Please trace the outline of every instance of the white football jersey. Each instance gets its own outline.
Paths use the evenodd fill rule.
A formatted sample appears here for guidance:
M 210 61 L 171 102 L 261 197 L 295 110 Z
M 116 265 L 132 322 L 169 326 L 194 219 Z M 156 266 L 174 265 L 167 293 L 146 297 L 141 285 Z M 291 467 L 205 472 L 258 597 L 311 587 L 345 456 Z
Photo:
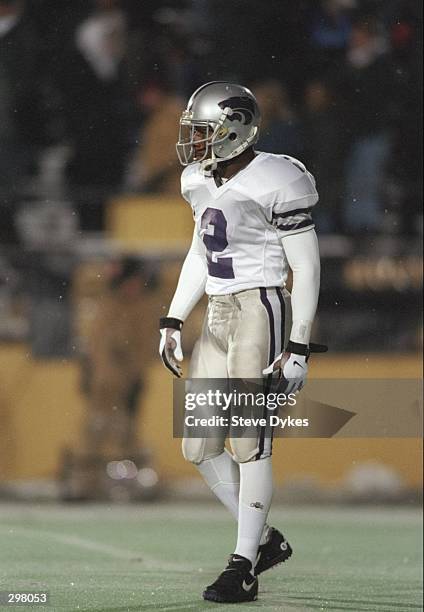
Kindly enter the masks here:
M 314 227 L 310 209 L 319 201 L 314 178 L 300 161 L 288 156 L 258 152 L 251 162 L 221 186 L 217 186 L 213 177 L 205 177 L 197 163 L 184 168 L 181 179 L 181 192 L 192 208 L 197 233 L 205 245 L 208 268 L 208 277 L 205 292 L 210 295 L 222 295 L 258 287 L 281 287 L 286 283 L 288 267 L 281 240 L 283 236 L 305 231 Z

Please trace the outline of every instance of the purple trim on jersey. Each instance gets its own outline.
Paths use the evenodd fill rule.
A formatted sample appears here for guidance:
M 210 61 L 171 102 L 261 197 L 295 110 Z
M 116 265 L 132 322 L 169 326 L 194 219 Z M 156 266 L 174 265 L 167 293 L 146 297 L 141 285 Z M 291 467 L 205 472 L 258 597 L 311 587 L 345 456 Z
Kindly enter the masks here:
M 309 208 L 304 208 L 291 210 L 287 212 L 279 213 L 272 212 L 272 216 L 274 218 L 284 218 L 294 216 L 300 214 L 310 214 L 312 210 L 312 207 L 307 207 Z M 274 207 L 279 205 L 277 203 Z
M 297 229 L 301 229 L 309 226 L 313 226 L 314 225 L 311 218 L 303 221 L 285 225 L 286 224 L 279 224 L 278 221 L 275 225 L 276 228 L 281 230 L 284 231 L 289 231 Z

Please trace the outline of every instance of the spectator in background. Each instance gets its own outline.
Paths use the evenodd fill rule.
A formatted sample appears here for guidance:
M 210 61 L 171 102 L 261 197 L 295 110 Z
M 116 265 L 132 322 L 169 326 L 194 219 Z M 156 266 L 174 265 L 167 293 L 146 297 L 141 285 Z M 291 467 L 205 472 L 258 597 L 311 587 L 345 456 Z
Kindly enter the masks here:
M 97 306 L 92 308 L 92 317 L 82 334 L 81 384 L 86 398 L 86 410 L 83 416 L 81 441 L 75 449 L 68 449 L 64 455 L 61 468 L 62 476 L 62 494 L 67 499 L 113 498 L 116 479 L 106 477 L 107 467 L 111 461 L 128 461 L 139 469 L 145 465 L 149 454 L 140 444 L 137 423 L 138 411 L 146 370 L 155 351 L 154 337 L 151 333 L 152 316 L 157 307 L 153 302 L 153 275 L 147 274 L 143 263 L 137 257 L 127 256 L 119 260 L 107 263 L 99 276 L 105 277 L 106 285 L 96 297 Z M 142 491 L 134 473 L 122 483 L 126 490 L 127 499 L 137 498 Z M 81 283 L 79 290 L 90 280 L 83 275 L 75 283 Z
M 343 167 L 343 146 L 341 134 L 341 124 L 336 101 L 336 96 L 328 79 L 321 77 L 311 79 L 306 83 L 305 90 L 304 108 L 305 152 L 303 160 L 315 177 L 320 195 L 320 205 L 317 209 L 316 220 L 318 228 L 321 232 L 341 231 L 341 202 Z
M 68 179 L 72 188 L 93 189 L 109 191 L 119 187 L 122 181 L 129 138 L 127 128 L 129 97 L 126 90 L 126 80 L 123 69 L 126 50 L 126 20 L 117 0 L 96 0 L 94 12 L 76 28 L 72 45 L 63 58 L 59 80 L 64 102 L 69 135 L 73 146 L 73 152 L 67 168 Z M 101 215 L 102 202 L 96 200 L 91 203 L 94 218 L 87 218 L 88 229 L 99 229 L 102 222 Z M 89 198 L 85 192 L 82 198 L 86 203 Z M 86 211 L 81 210 L 83 224 Z
M 386 220 L 386 231 L 393 233 L 401 233 L 414 234 L 420 231 L 422 212 L 422 195 L 423 191 L 422 178 L 423 156 L 422 123 L 422 17 L 419 5 L 411 1 L 402 4 L 390 25 L 390 34 L 396 82 L 396 93 L 399 104 L 399 109 L 394 118 L 394 128 L 392 152 L 388 166 L 388 177 L 386 188 L 388 202 Z
M 186 100 L 196 88 L 203 84 L 204 80 L 197 53 L 190 47 L 190 36 L 177 35 L 171 32 L 166 37 L 161 39 L 161 52 L 163 57 L 163 61 L 166 66 L 167 79 L 173 92 L 182 99 Z
M 181 168 L 175 152 L 175 143 L 177 139 L 176 129 L 184 106 L 183 101 L 168 87 L 164 81 L 155 80 L 145 87 L 140 96 L 142 109 L 147 113 L 140 136 L 139 143 L 129 170 L 128 185 L 131 189 L 145 193 L 164 193 L 180 197 L 180 186 Z
M 285 153 L 294 157 L 302 156 L 304 149 L 303 135 L 300 122 L 296 115 L 290 102 L 287 89 L 278 81 L 274 79 L 267 79 L 256 84 L 252 88 L 261 110 L 261 133 L 256 148 L 261 151 L 281 154 Z
M 0 0 L 0 201 L 2 216 L 1 238 L 8 242 L 13 232 L 13 219 L 15 199 L 24 190 L 26 177 L 34 170 L 41 126 L 39 114 L 38 67 L 38 59 L 39 41 L 32 23 L 24 14 L 24 4 L 19 0 Z
M 111 265 L 109 271 L 110 280 L 108 293 L 101 301 L 90 331 L 87 344 L 87 357 L 86 386 L 88 402 L 88 409 L 86 422 L 87 448 L 89 452 L 105 457 L 118 458 L 134 456 L 138 452 L 135 421 L 144 372 L 154 352 L 152 344 L 149 348 L 149 333 L 152 317 L 152 301 L 146 285 L 140 262 L 134 258 L 127 257 L 120 262 Z
M 381 32 L 379 23 L 372 18 L 363 17 L 353 25 L 349 46 L 347 53 L 345 74 L 342 78 L 341 89 L 345 97 L 345 108 L 344 119 L 347 134 L 350 144 L 346 168 L 346 193 L 344 211 L 345 230 L 349 233 L 359 233 L 363 231 L 376 232 L 381 231 L 383 209 L 381 195 L 386 162 L 389 156 L 392 119 L 396 111 L 396 92 L 393 67 L 388 53 L 386 41 Z
M 80 185 L 101 185 L 116 186 L 121 182 L 124 163 L 126 132 L 121 100 L 125 97 L 125 91 L 121 68 L 125 53 L 125 17 L 118 7 L 118 3 L 110 3 L 111 8 L 103 8 L 103 2 L 98 2 L 96 11 L 80 24 L 75 31 L 74 44 L 63 71 L 63 89 L 67 106 L 67 113 L 74 151 L 68 170 L 71 182 Z
M 320 66 L 322 70 L 335 62 L 343 60 L 343 56 L 349 41 L 352 26 L 350 10 L 356 6 L 355 0 L 321 0 L 311 13 L 309 20 L 310 42 L 312 52 L 310 58 L 310 62 L 311 66 Z

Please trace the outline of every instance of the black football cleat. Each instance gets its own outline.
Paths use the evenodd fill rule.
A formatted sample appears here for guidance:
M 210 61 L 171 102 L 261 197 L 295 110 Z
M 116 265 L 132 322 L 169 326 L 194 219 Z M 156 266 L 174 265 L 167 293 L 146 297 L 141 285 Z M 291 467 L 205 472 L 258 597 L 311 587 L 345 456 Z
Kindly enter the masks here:
M 239 555 L 234 554 L 230 556 L 228 565 L 213 584 L 207 587 L 203 593 L 203 598 L 206 600 L 221 603 L 233 603 L 253 601 L 257 599 L 258 587 L 258 579 L 251 573 L 252 567 L 251 561 Z
M 269 529 L 269 536 L 268 541 L 264 544 L 259 546 L 254 572 L 256 576 L 269 569 L 287 560 L 292 554 L 292 548 L 282 533 L 272 527 Z

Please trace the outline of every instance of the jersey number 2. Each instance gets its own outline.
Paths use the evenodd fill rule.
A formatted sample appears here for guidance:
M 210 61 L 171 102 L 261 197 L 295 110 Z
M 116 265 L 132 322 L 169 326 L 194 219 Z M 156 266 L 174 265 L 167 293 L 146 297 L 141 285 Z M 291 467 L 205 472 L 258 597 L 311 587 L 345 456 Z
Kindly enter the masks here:
M 213 254 L 223 252 L 228 245 L 226 233 L 227 227 L 227 221 L 222 211 L 218 209 L 208 207 L 204 212 L 201 218 L 201 227 L 204 231 L 202 238 L 207 250 L 207 259 L 209 275 L 215 277 L 225 279 L 231 279 L 235 278 L 234 273 L 232 259 L 228 257 L 218 258 Z

